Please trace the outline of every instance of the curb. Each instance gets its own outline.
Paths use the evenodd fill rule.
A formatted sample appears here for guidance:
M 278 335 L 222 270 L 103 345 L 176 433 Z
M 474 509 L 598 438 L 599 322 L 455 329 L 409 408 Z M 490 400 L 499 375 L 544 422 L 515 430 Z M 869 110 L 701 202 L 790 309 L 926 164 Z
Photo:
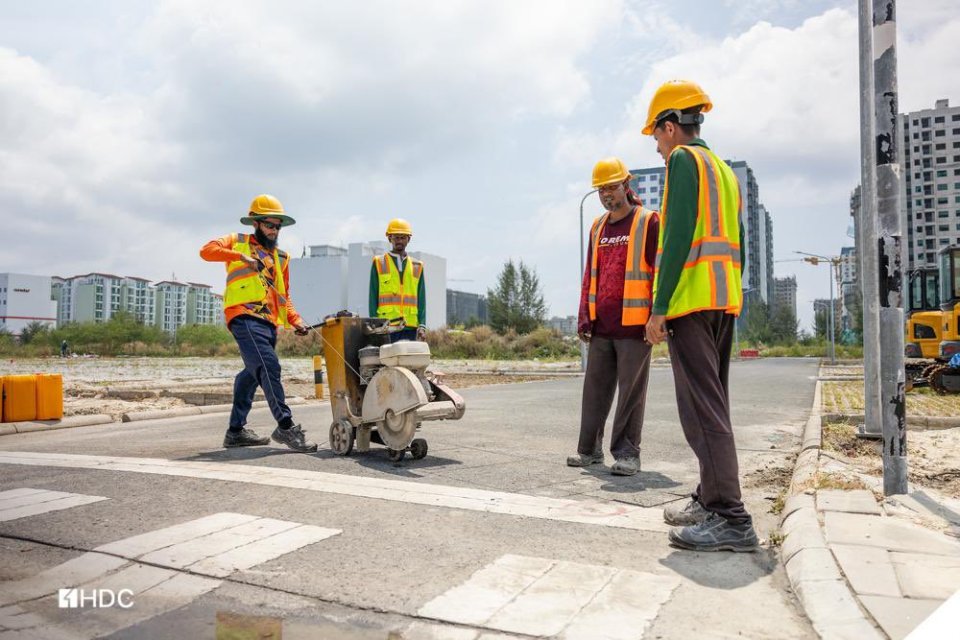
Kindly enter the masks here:
M 818 467 L 821 444 L 821 422 L 820 409 L 822 384 L 818 379 L 812 408 L 803 433 L 801 449 L 794 470 L 781 520 L 781 529 L 784 535 L 781 556 L 789 581 L 814 629 L 821 638 L 858 640 L 884 637 L 861 610 L 825 540 L 816 508 L 813 488 Z
M 232 404 L 213 405 L 197 406 L 126 413 L 122 414 L 120 421 L 124 423 L 163 419 L 175 417 L 193 416 L 231 412 Z M 302 405 L 308 403 L 304 398 L 292 397 L 286 399 L 286 403 L 291 406 Z M 257 401 L 252 404 L 252 409 L 268 407 L 267 401 Z
M 926 416 L 907 416 L 907 426 L 914 429 L 923 430 L 935 430 L 950 429 L 960 427 L 960 417 Z M 821 420 L 825 422 L 847 421 L 855 423 L 863 423 L 865 419 L 865 414 L 826 413 L 821 416 Z
M 76 427 L 97 425 L 115 422 L 110 415 L 102 414 L 91 414 L 66 417 L 60 420 L 52 421 L 29 421 L 5 423 L 0 424 L 0 436 L 13 434 L 55 430 Z

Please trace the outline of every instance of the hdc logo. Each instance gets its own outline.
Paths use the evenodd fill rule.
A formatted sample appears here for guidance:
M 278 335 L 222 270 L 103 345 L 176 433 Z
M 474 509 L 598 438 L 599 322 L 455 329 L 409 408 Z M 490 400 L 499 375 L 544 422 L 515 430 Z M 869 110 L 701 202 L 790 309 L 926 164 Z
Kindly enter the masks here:
M 90 590 L 74 588 L 67 588 L 58 590 L 58 607 L 63 608 L 109 608 L 116 606 L 126 609 L 133 607 L 133 591 L 129 589 L 123 589 L 117 592 L 110 589 L 94 589 Z

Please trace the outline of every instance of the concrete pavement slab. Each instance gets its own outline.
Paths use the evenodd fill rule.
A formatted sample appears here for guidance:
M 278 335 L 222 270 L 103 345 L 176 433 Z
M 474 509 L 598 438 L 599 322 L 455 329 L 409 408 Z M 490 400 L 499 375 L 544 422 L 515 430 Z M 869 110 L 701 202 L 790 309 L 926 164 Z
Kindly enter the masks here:
M 872 636 L 867 630 L 868 622 L 865 627 L 862 623 L 867 623 L 846 583 L 842 578 L 832 580 L 815 581 L 811 580 L 798 583 L 795 588 L 807 614 L 813 623 L 814 627 L 822 636 L 831 637 L 832 630 L 839 626 L 854 628 L 860 627 L 864 633 L 860 638 L 881 638 L 880 634 L 873 630 Z
M 926 599 L 938 599 L 945 600 L 960 590 L 960 566 L 944 566 L 939 564 L 925 563 L 895 563 L 893 566 L 904 596 L 911 598 Z
M 943 600 L 933 600 L 898 598 L 879 596 L 862 596 L 861 602 L 887 635 L 893 640 L 900 640 L 904 638 L 925 619 L 929 616 L 942 604 Z
M 880 515 L 882 512 L 871 491 L 863 490 L 844 491 L 836 490 L 819 490 L 816 494 L 817 508 L 821 511 L 832 511 L 873 515 Z
M 851 586 L 858 595 L 877 595 L 893 597 L 901 597 L 906 594 L 901 592 L 897 577 L 887 549 L 878 547 L 852 545 L 832 544 L 830 547 Z
M 835 580 L 840 576 L 836 562 L 829 549 L 812 547 L 802 549 L 796 553 L 785 563 L 791 576 L 796 575 L 798 581 L 812 581 Z
M 827 512 L 824 517 L 824 528 L 828 544 L 864 545 L 885 548 L 890 550 L 911 552 L 921 549 L 930 554 L 954 556 L 960 554 L 960 543 L 945 538 L 942 534 L 886 516 L 874 516 L 833 512 Z

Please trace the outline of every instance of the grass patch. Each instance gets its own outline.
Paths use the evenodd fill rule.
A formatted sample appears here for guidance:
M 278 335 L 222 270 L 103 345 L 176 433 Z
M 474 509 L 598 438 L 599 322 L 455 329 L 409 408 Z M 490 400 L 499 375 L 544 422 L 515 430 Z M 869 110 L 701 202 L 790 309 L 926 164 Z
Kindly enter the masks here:
M 858 478 L 835 472 L 828 473 L 817 471 L 814 481 L 814 488 L 818 490 L 840 490 L 844 491 L 859 490 L 864 490 L 868 487 Z
M 869 457 L 880 457 L 880 452 L 876 442 L 857 437 L 857 428 L 843 421 L 824 424 L 822 430 L 822 446 L 824 450 L 836 452 L 850 458 Z

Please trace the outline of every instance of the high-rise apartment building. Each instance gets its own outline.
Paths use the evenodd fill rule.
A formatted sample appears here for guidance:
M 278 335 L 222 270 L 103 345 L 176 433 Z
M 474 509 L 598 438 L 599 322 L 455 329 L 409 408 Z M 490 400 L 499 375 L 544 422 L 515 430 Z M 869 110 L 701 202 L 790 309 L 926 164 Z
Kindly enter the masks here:
M 223 322 L 223 302 L 222 295 L 213 292 L 211 286 L 197 283 L 188 283 L 186 307 L 186 324 L 219 324 Z
M 136 277 L 126 277 L 121 280 L 120 305 L 120 310 L 129 313 L 140 323 L 152 325 L 156 323 L 156 291 L 150 284 L 149 280 Z
M 944 247 L 960 243 L 960 107 L 950 107 L 947 99 L 936 100 L 934 108 L 899 115 L 903 144 L 901 158 L 901 195 L 905 229 L 904 236 L 907 240 L 907 270 L 937 266 L 937 252 Z
M 797 316 L 797 282 L 795 276 L 787 276 L 789 277 L 774 278 L 774 297 L 773 308 L 775 309 L 784 305 L 791 310 L 795 319 Z
M 174 281 L 164 281 L 156 283 L 155 288 L 157 293 L 156 310 L 156 325 L 168 333 L 173 333 L 180 327 L 187 323 L 187 302 L 190 285 Z

